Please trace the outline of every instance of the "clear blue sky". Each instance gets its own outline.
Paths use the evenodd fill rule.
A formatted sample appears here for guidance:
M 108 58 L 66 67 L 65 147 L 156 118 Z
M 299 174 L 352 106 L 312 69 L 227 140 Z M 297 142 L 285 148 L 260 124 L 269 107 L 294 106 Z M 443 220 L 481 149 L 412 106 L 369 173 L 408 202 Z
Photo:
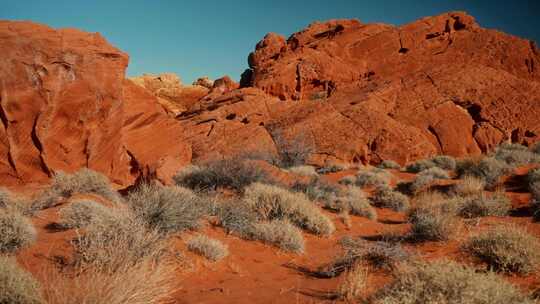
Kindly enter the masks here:
M 114 45 L 129 53 L 131 58 L 127 74 L 131 76 L 146 73 L 174 72 L 178 74 L 186 84 L 200 76 L 207 75 L 214 79 L 226 74 L 238 80 L 241 73 L 247 66 L 247 55 L 267 32 L 276 32 L 288 36 L 316 20 L 321 21 L 334 18 L 357 18 L 364 22 L 383 22 L 398 25 L 410 22 L 420 17 L 434 15 L 453 10 L 464 10 L 475 16 L 482 26 L 497 29 L 540 42 L 540 0 L 526 1 L 515 0 L 511 1 L 470 1 L 422 0 L 416 1 L 308 0 L 303 1 L 287 0 L 266 1 L 262 0 L 200 0 L 196 1 L 140 0 L 123 1 L 107 0 L 0 0 L 0 19 L 30 20 L 47 24 L 53 27 L 74 27 L 93 32 L 100 32 Z

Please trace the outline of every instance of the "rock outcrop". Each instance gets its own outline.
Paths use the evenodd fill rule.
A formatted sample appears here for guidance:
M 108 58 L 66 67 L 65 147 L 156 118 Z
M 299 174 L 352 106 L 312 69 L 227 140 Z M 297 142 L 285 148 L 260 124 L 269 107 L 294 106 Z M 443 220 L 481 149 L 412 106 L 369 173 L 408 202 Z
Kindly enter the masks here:
M 429 17 L 398 27 L 382 24 L 364 24 L 356 20 L 334 20 L 323 23 L 316 23 L 286 39 L 278 34 L 269 34 L 257 44 L 254 52 L 249 57 L 250 69 L 242 75 L 241 86 L 255 87 L 291 105 L 287 113 L 282 113 L 277 106 L 271 106 L 265 111 L 270 115 L 264 124 L 313 137 L 318 155 L 348 161 L 376 162 L 388 158 L 402 162 L 439 153 L 461 156 L 480 153 L 507 139 L 526 144 L 540 139 L 540 52 L 535 43 L 493 30 L 481 28 L 470 15 L 460 12 L 452 12 L 433 17 Z M 230 122 L 218 120 L 213 124 L 214 131 Z
M 124 74 L 128 61 L 128 55 L 110 45 L 101 35 L 70 29 L 55 30 L 45 26 L 29 22 L 0 21 L 0 119 L 0 179 L 3 183 L 44 182 L 57 170 L 72 171 L 86 167 L 102 172 L 121 185 L 128 185 L 143 174 L 157 175 L 165 179 L 170 177 L 170 172 L 190 162 L 191 148 L 178 139 L 183 130 L 157 103 L 156 98 L 138 89 L 131 83 L 125 81 Z
M 203 97 L 207 95 L 210 91 L 211 87 L 209 88 L 204 85 L 183 85 L 177 75 L 172 73 L 165 73 L 157 75 L 145 74 L 141 76 L 129 78 L 134 83 L 146 89 L 157 97 L 158 101 L 171 116 L 177 116 L 186 111 Z M 202 77 L 200 84 L 208 84 Z

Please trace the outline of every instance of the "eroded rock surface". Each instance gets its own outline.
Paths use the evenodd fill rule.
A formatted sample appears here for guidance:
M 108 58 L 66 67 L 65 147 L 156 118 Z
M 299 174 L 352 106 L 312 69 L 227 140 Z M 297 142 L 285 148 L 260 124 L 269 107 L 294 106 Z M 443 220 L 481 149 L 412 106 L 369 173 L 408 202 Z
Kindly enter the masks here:
M 177 139 L 182 130 L 176 122 L 169 118 L 154 98 L 134 89 L 132 84 L 125 83 L 124 74 L 128 61 L 128 55 L 110 45 L 101 35 L 70 29 L 57 30 L 30 22 L 0 21 L 0 118 L 0 179 L 5 183 L 46 181 L 51 174 L 59 170 L 72 171 L 86 167 L 102 172 L 121 185 L 131 184 L 147 167 L 146 174 L 167 176 L 172 158 L 177 161 L 176 168 L 190 162 L 190 147 Z M 147 141 L 144 145 L 133 138 L 139 136 Z M 151 125 L 156 125 L 159 131 L 155 132 Z

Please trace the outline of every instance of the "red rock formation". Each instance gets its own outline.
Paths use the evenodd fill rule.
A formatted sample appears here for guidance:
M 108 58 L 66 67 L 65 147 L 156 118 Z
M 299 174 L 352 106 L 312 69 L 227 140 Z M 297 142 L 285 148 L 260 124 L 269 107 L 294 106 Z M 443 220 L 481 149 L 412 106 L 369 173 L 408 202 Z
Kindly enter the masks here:
M 183 86 L 179 77 L 172 73 L 164 73 L 157 75 L 145 74 L 141 76 L 129 78 L 133 83 L 145 88 L 157 97 L 158 101 L 171 116 L 175 117 L 186 111 L 192 106 L 197 103 L 200 99 L 208 94 L 210 90 L 206 87 L 201 85 Z M 201 80 L 201 84 L 206 84 L 203 77 Z
M 458 156 L 480 153 L 506 139 L 526 143 L 540 139 L 540 68 L 540 52 L 533 42 L 492 30 L 481 28 L 470 15 L 460 12 L 453 12 L 434 17 L 429 17 L 398 27 L 381 24 L 364 24 L 355 20 L 334 20 L 324 23 L 316 23 L 286 39 L 276 34 L 268 34 L 249 57 L 250 70 L 243 74 L 242 85 L 255 87 L 282 100 L 313 100 L 302 105 L 293 106 L 294 110 L 280 118 L 273 117 L 274 125 L 284 129 L 298 129 L 297 133 L 313 135 L 317 143 L 317 153 L 338 159 L 372 161 L 389 158 L 402 162 L 436 153 L 443 153 Z
M 132 183 L 142 172 L 141 168 L 150 168 L 148 174 L 169 175 L 172 159 L 177 160 L 176 168 L 190 161 L 190 148 L 176 139 L 182 131 L 177 124 L 173 124 L 161 108 L 155 106 L 155 98 L 135 89 L 128 83 L 124 83 L 124 73 L 129 56 L 108 44 L 102 36 L 71 29 L 54 30 L 49 27 L 28 22 L 0 21 L 0 118 L 0 179 L 3 183 L 45 181 L 51 173 L 59 170 L 72 171 L 82 167 L 87 167 L 104 173 L 117 183 L 125 185 Z M 157 133 L 148 125 L 157 125 L 160 129 Z M 142 143 L 134 137 L 143 137 L 148 142 Z

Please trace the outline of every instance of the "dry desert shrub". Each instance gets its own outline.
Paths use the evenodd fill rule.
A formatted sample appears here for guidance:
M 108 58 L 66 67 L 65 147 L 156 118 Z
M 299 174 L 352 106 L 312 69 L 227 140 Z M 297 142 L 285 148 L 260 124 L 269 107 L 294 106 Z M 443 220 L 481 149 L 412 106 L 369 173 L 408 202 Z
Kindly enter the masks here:
M 502 193 L 496 193 L 492 195 L 488 195 L 481 193 L 479 194 L 460 197 L 456 197 L 450 200 L 451 201 L 456 204 L 458 215 L 465 218 L 473 218 L 491 216 L 507 216 L 512 207 L 510 200 Z
M 460 178 L 466 176 L 473 176 L 482 179 L 485 183 L 488 188 L 493 188 L 497 186 L 500 182 L 500 178 L 505 175 L 511 172 L 512 167 L 503 161 L 497 159 L 492 157 L 487 157 L 480 160 L 474 160 L 468 159 L 460 161 L 457 166 L 456 170 Z
M 271 244 L 285 251 L 288 251 L 296 253 L 303 253 L 305 249 L 305 243 L 301 231 L 287 220 L 275 220 L 273 221 L 256 223 L 253 228 L 253 239 L 261 241 L 265 243 Z
M 533 153 L 540 154 L 540 142 L 536 142 L 536 143 L 532 145 L 531 150 Z
M 318 176 L 318 174 L 314 167 L 313 166 L 303 165 L 298 165 L 300 166 L 295 166 L 287 168 L 286 171 L 293 173 L 297 175 L 307 176 L 314 177 Z
M 409 198 L 405 195 L 399 192 L 393 190 L 387 187 L 380 187 L 375 190 L 374 194 L 371 199 L 374 206 L 382 208 L 388 208 L 398 212 L 407 210 L 410 206 L 409 202 Z
M 269 178 L 266 172 L 257 166 L 245 160 L 238 158 L 232 158 L 213 161 L 202 164 L 199 166 L 190 166 L 176 174 L 173 179 L 177 185 L 189 188 L 196 191 L 214 191 L 220 188 L 229 188 L 237 191 L 241 191 L 250 184 L 256 182 L 269 182 Z
M 292 192 L 276 186 L 258 183 L 254 183 L 245 189 L 243 201 L 248 206 L 257 213 L 260 218 L 264 220 L 287 219 L 299 227 L 316 234 L 325 235 L 329 235 L 333 233 L 335 229 L 333 222 L 318 209 L 304 194 Z
M 458 232 L 459 222 L 456 216 L 456 205 L 446 200 L 442 195 L 435 193 L 427 193 L 418 197 L 415 201 L 415 207 L 410 210 L 408 214 L 408 220 L 411 224 L 410 238 L 415 241 L 445 241 L 450 239 Z
M 114 211 L 110 208 L 91 200 L 78 200 L 61 209 L 59 212 L 59 226 L 65 229 L 81 228 L 88 225 L 97 218 L 105 218 L 114 216 Z
M 448 173 L 444 170 L 438 167 L 433 167 L 428 169 L 423 170 L 418 174 L 413 182 L 409 186 L 409 190 L 413 193 L 417 193 L 427 188 L 437 179 L 448 179 L 449 177 Z
M 72 242 L 74 249 L 74 265 L 82 269 L 91 268 L 105 269 L 110 272 L 114 272 L 126 265 L 134 265 L 146 260 L 154 260 L 160 258 L 164 251 L 165 244 L 161 233 L 155 229 L 148 229 L 144 222 L 129 210 L 129 209 L 116 209 L 112 217 L 96 217 L 86 226 L 84 230 L 77 230 L 77 235 Z
M 34 279 L 31 274 L 20 267 L 15 259 L 11 257 L 0 257 L 0 303 L 5 304 L 39 304 L 44 303 L 40 290 L 40 286 L 37 280 Z
M 224 258 L 229 254 L 228 247 L 218 240 L 210 238 L 204 235 L 199 235 L 192 238 L 187 241 L 187 248 L 191 251 L 208 259 L 212 261 L 218 261 Z
M 292 186 L 293 191 L 304 193 L 311 201 L 313 201 L 325 204 L 333 201 L 336 197 L 340 195 L 341 189 L 336 185 L 318 178 L 312 178 L 308 184 L 301 183 L 297 183 Z
M 372 186 L 376 187 L 385 186 L 389 184 L 390 180 L 388 173 L 384 171 L 360 171 L 356 176 L 356 180 L 355 185 L 361 187 L 367 187 Z
M 388 242 L 384 241 L 370 242 L 360 239 L 354 239 L 350 237 L 345 237 L 340 240 L 340 243 L 345 250 L 345 254 L 334 262 L 334 265 L 344 265 L 348 267 L 360 261 L 364 261 L 369 263 L 373 267 L 393 271 L 397 266 L 397 265 L 408 260 L 412 257 L 408 252 L 404 250 L 400 244 L 396 242 Z
M 367 285 L 367 280 L 369 272 L 367 268 L 360 264 L 355 264 L 352 268 L 347 271 L 343 280 L 340 284 L 338 291 L 338 297 L 346 301 L 347 302 L 351 303 L 360 298 Z
M 0 209 L 0 253 L 12 253 L 35 242 L 37 235 L 37 233 L 31 221 L 15 209 L 8 208 L 6 209 Z
M 503 161 L 509 165 L 514 166 L 519 166 L 531 163 L 536 163 L 540 162 L 540 156 L 531 151 L 529 151 L 527 147 L 516 143 L 511 144 L 509 143 L 503 143 L 496 148 L 493 154 L 493 157 L 499 160 Z
M 438 166 L 431 160 L 427 159 L 421 159 L 423 160 L 418 160 L 412 163 L 408 164 L 405 168 L 406 171 L 412 173 L 418 173 L 424 170 Z
M 392 160 L 385 160 L 381 162 L 377 167 L 383 169 L 394 169 L 398 170 L 401 169 L 401 166 L 396 162 Z
M 211 212 L 212 207 L 211 202 L 198 196 L 189 189 L 177 186 L 170 187 L 166 187 L 156 183 L 142 183 L 135 190 L 129 193 L 126 199 L 127 204 L 135 213 L 139 217 L 144 220 L 148 227 L 159 230 L 164 233 L 180 232 L 199 228 L 200 224 L 200 219 L 205 215 Z
M 364 192 L 360 188 L 352 186 L 350 186 L 343 190 L 337 195 L 333 196 L 333 198 L 327 200 L 322 203 L 323 208 L 331 210 L 340 213 L 345 213 L 365 217 L 372 220 L 377 220 L 377 215 L 376 210 L 372 207 L 369 201 L 365 196 Z
M 470 238 L 464 246 L 465 250 L 487 264 L 489 268 L 497 271 L 527 274 L 536 271 L 540 263 L 540 246 L 536 237 L 530 234 L 526 230 L 513 226 L 508 226 L 498 226 L 494 228 L 480 233 Z
M 356 180 L 355 176 L 350 175 L 346 175 L 348 176 L 345 176 L 339 180 L 339 184 L 345 185 L 349 186 L 354 184 Z
M 265 221 L 259 222 L 259 216 L 247 205 L 241 202 L 230 201 L 220 205 L 217 212 L 220 223 L 220 225 L 226 229 L 228 233 L 232 233 L 248 240 L 258 240 L 276 246 L 285 251 L 289 251 L 297 253 L 304 253 L 304 239 L 300 230 L 286 219 L 278 219 L 270 221 Z
M 485 187 L 485 183 L 483 179 L 476 177 L 467 175 L 462 177 L 460 181 L 454 185 L 453 190 L 454 193 L 461 196 L 477 195 L 482 193 Z
M 338 172 L 343 171 L 349 168 L 350 166 L 345 164 L 337 163 L 329 163 L 324 166 L 318 169 L 317 172 L 320 174 L 325 174 Z
M 177 269 L 172 265 L 165 263 L 154 263 L 149 260 L 136 264 L 123 264 L 113 272 L 102 269 L 98 266 L 86 268 L 85 271 L 74 275 L 61 273 L 55 270 L 51 270 L 44 274 L 43 298 L 47 304 L 99 304 L 103 303 L 112 304 L 152 304 L 171 303 L 172 297 L 177 290 Z
M 431 159 L 435 165 L 439 168 L 446 170 L 454 170 L 456 167 L 456 161 L 453 157 L 445 155 L 439 155 L 437 156 L 436 156 Z
M 121 199 L 120 195 L 113 189 L 108 178 L 104 175 L 95 171 L 84 168 L 72 174 L 68 174 L 63 172 L 57 172 L 53 178 L 52 184 L 35 198 L 32 203 L 31 210 L 37 210 L 46 209 L 51 207 L 58 203 L 60 199 L 66 199 L 77 193 L 86 194 L 95 194 L 114 202 L 119 202 Z
M 475 269 L 460 265 L 451 261 L 443 260 L 430 263 L 426 262 L 416 262 L 402 266 L 396 277 L 395 281 L 375 294 L 369 302 L 379 304 L 400 304 L 407 303 L 438 304 L 442 303 L 483 304 L 533 303 L 513 285 L 492 272 L 478 273 Z

